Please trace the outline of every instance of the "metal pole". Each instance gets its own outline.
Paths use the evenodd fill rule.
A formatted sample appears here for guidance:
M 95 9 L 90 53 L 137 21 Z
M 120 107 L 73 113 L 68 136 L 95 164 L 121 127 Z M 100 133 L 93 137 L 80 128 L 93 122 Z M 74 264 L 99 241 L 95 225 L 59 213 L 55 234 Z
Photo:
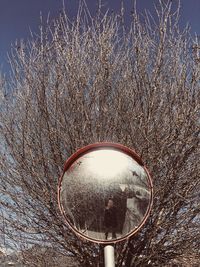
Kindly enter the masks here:
M 110 245 L 106 245 L 104 248 L 104 259 L 105 267 L 115 267 L 115 263 L 114 252 L 114 246 Z

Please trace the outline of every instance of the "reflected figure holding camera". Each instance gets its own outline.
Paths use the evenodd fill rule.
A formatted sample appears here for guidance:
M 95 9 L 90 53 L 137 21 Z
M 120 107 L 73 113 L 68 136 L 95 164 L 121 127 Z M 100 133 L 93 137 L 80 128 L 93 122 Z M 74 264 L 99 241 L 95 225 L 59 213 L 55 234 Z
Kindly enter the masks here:
M 107 205 L 104 212 L 104 217 L 105 233 L 105 237 L 106 241 L 108 238 L 108 234 L 111 233 L 112 233 L 112 237 L 113 239 L 117 238 L 116 234 L 117 224 L 117 210 L 115 206 L 114 205 L 113 199 L 110 198 L 108 201 Z

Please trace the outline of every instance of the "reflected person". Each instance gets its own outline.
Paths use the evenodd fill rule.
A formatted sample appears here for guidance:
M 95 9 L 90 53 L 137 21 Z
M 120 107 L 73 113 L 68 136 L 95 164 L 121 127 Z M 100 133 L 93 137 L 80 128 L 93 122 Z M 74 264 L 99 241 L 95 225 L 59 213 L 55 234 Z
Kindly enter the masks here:
M 108 201 L 107 205 L 104 212 L 104 216 L 105 234 L 105 239 L 107 240 L 109 232 L 110 233 L 112 233 L 112 237 L 113 239 L 117 237 L 116 235 L 117 223 L 117 210 L 115 206 L 114 207 L 114 203 L 113 199 L 110 198 Z

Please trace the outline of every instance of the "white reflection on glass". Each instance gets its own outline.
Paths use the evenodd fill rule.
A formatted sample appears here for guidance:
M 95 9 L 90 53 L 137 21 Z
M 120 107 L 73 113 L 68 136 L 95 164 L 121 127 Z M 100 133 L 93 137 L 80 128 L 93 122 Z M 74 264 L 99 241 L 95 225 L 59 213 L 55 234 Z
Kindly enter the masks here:
M 61 204 L 68 221 L 81 233 L 93 239 L 104 240 L 115 239 L 123 237 L 140 225 L 144 217 L 150 202 L 150 187 L 148 178 L 144 169 L 131 157 L 120 151 L 109 149 L 103 149 L 89 152 L 76 160 L 64 174 L 61 186 Z

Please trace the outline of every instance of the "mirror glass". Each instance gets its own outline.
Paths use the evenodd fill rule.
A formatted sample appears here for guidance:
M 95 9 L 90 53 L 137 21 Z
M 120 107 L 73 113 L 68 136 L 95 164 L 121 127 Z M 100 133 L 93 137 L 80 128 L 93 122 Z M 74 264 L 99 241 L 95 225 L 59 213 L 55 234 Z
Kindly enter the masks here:
M 75 160 L 66 170 L 63 175 L 60 186 L 60 204 L 62 212 L 70 226 L 77 232 L 86 238 L 98 241 L 102 241 L 119 240 L 127 236 L 141 225 L 148 213 L 151 202 L 151 185 L 148 173 L 145 170 L 135 159 L 122 151 L 111 148 L 104 148 L 90 151 L 78 157 Z

